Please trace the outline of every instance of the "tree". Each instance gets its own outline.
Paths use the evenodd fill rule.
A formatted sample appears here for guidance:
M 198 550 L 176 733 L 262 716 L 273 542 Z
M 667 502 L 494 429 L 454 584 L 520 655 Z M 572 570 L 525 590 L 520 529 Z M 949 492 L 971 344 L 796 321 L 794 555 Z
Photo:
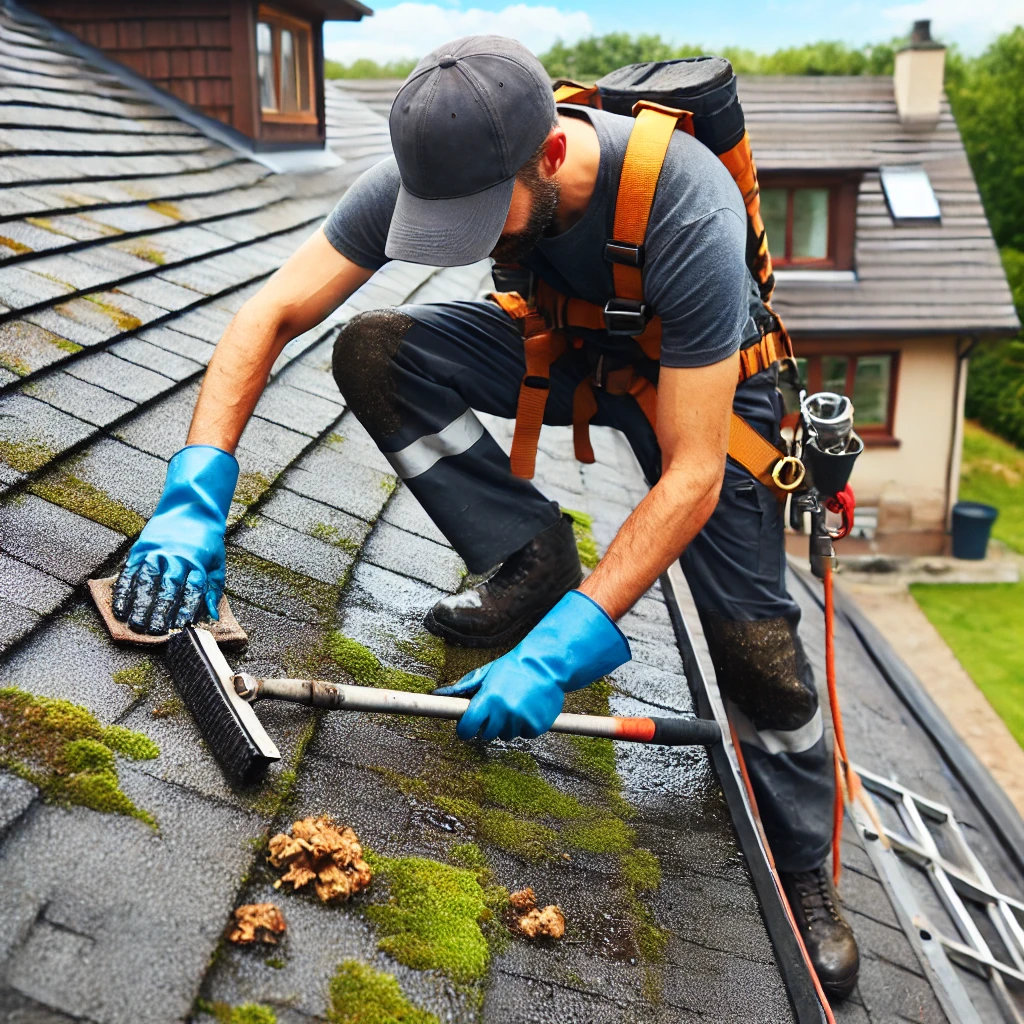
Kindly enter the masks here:
M 897 40 L 892 43 L 854 49 L 841 42 L 822 42 L 784 49 L 770 54 L 758 54 L 751 50 L 729 47 L 714 52 L 729 59 L 737 72 L 759 74 L 844 75 L 891 74 Z M 552 77 L 592 80 L 627 64 L 694 56 L 709 52 L 705 47 L 672 44 L 655 34 L 632 36 L 625 33 L 612 33 L 606 35 L 586 38 L 570 46 L 560 41 L 539 57 Z
M 980 57 L 972 61 L 954 59 L 947 81 L 949 96 L 997 244 L 1024 251 L 1024 89 L 1024 27 L 1019 26 L 999 37 Z

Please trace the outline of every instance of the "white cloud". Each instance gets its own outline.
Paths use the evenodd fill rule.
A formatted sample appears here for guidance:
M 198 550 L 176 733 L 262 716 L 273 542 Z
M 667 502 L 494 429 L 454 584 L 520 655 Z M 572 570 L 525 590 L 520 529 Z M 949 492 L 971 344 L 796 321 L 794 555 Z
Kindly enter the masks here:
M 999 34 L 1017 25 L 1024 24 L 1024 0 L 954 0 L 921 0 L 921 2 L 907 3 L 885 9 L 883 13 L 897 33 L 908 31 L 913 21 L 928 18 L 932 20 L 932 35 L 942 40 L 955 40 L 966 53 L 975 53 L 981 50 Z
M 498 12 L 472 8 L 463 10 L 426 3 L 405 2 L 386 8 L 359 22 L 335 22 L 325 24 L 325 57 L 347 63 L 364 57 L 382 62 L 408 58 L 418 58 L 445 42 L 461 36 L 477 34 L 500 34 L 516 38 L 536 53 L 545 51 L 559 38 L 570 42 L 594 33 L 590 15 L 582 11 L 564 11 L 554 7 L 513 4 Z

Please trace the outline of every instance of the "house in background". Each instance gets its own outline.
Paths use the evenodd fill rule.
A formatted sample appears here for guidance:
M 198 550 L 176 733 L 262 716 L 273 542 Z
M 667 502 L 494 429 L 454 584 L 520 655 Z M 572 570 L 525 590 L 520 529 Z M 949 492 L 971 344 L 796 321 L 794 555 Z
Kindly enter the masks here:
M 206 116 L 229 125 L 261 151 L 324 146 L 326 125 L 323 79 L 323 21 L 358 20 L 373 12 L 357 0 L 281 0 L 272 4 L 249 0 L 146 0 L 145 4 L 129 5 L 117 0 L 29 0 L 27 5 L 80 40 L 92 46 Z
M 778 283 L 773 304 L 790 329 L 809 389 L 838 391 L 852 396 L 858 429 L 867 444 L 853 475 L 862 549 L 905 554 L 934 554 L 945 550 L 948 517 L 957 494 L 968 356 L 978 341 L 1013 334 L 1020 328 L 1001 263 L 955 122 L 942 91 L 944 49 L 930 39 L 928 22 L 917 22 L 909 46 L 897 55 L 895 77 L 741 77 L 738 85 L 762 185 L 762 206 Z M 859 543 L 851 537 L 843 550 L 855 552 Z

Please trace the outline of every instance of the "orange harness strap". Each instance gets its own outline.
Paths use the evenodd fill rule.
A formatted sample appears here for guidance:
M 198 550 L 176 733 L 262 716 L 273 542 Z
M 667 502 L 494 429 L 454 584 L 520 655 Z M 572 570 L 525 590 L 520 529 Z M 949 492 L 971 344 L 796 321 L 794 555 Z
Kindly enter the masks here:
M 517 293 L 493 293 L 492 298 L 514 319 L 522 321 L 526 370 L 520 390 L 510 461 L 514 475 L 532 478 L 550 384 L 550 367 L 568 348 L 567 329 L 606 330 L 605 312 L 601 306 L 565 296 L 541 281 L 537 285 L 536 304 L 533 308 Z M 672 135 L 678 128 L 693 134 L 692 114 L 642 100 L 633 107 L 634 123 L 626 150 L 615 207 L 613 244 L 636 252 L 636 263 L 612 261 L 615 298 L 641 303 L 643 299 L 642 252 L 657 183 Z M 651 425 L 656 429 L 657 399 L 655 386 L 631 365 L 609 372 L 603 380 L 583 378 L 573 395 L 573 429 L 576 458 L 587 464 L 595 461 L 588 428 L 598 408 L 593 389 L 596 385 L 615 395 L 633 394 Z M 733 415 L 728 454 L 781 499 L 804 479 L 802 463 L 775 448 L 739 417 Z M 793 353 L 789 335 L 776 316 L 779 327 L 740 352 L 739 381 L 743 381 Z M 600 96 L 596 89 L 568 82 L 556 89 L 555 101 L 600 106 Z M 648 359 L 660 358 L 661 320 L 653 316 L 635 340 Z M 756 211 L 758 200 L 756 173 L 752 171 L 741 183 L 746 203 Z M 746 139 L 726 156 L 734 156 L 744 144 L 749 159 L 749 143 Z
M 615 242 L 642 248 L 644 241 L 657 183 L 672 135 L 678 127 L 693 135 L 692 113 L 641 100 L 633 108 L 635 122 L 628 142 L 621 173 L 614 215 L 613 234 Z M 643 301 L 642 267 L 615 262 L 612 267 L 616 298 Z

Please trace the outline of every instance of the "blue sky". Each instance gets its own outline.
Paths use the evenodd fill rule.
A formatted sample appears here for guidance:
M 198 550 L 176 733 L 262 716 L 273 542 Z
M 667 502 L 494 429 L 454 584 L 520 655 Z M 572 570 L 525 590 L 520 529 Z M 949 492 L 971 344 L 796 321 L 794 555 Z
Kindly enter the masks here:
M 932 18 L 934 34 L 972 54 L 980 51 L 998 32 L 1024 22 L 1024 0 L 833 0 L 674 0 L 649 0 L 631 3 L 626 0 L 571 0 L 510 3 L 506 0 L 435 0 L 431 2 L 367 0 L 377 13 L 361 23 L 334 22 L 325 26 L 326 55 L 346 62 L 363 56 L 378 60 L 418 56 L 452 37 L 479 32 L 497 32 L 516 36 L 536 51 L 544 50 L 558 37 L 572 41 L 586 35 L 615 31 L 658 32 L 677 41 L 699 43 L 712 50 L 727 45 L 738 45 L 761 51 L 823 39 L 838 39 L 857 46 L 903 34 L 915 18 Z

